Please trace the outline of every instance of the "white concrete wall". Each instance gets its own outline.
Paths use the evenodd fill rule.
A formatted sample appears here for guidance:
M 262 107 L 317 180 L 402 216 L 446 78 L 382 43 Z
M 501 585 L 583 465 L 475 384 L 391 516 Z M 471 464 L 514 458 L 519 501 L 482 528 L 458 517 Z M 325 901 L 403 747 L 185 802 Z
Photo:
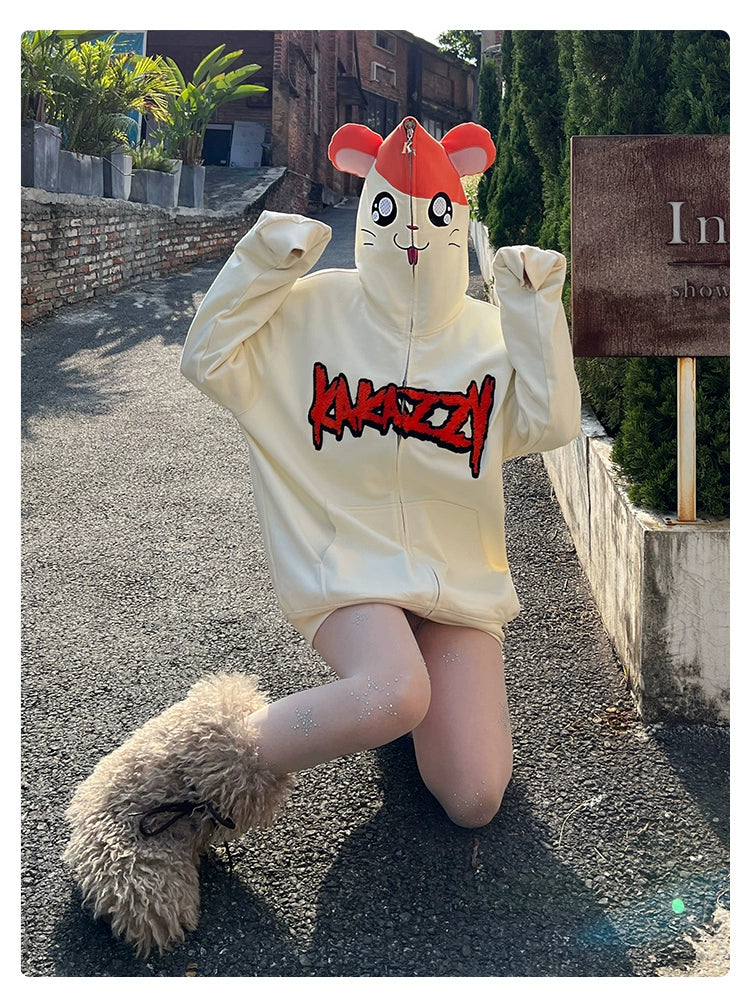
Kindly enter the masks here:
M 611 461 L 611 439 L 607 437 L 591 410 L 583 406 L 582 433 L 573 443 L 543 455 L 545 465 L 607 632 L 624 667 L 641 715 L 646 722 L 677 720 L 717 723 L 729 721 L 730 677 L 729 644 L 729 522 L 678 525 L 674 520 L 633 507 Z M 484 226 L 473 221 L 472 238 L 485 282 L 492 297 L 491 250 Z
M 674 526 L 667 529 L 646 529 L 644 540 L 644 615 L 642 668 L 647 694 L 652 694 L 661 707 L 683 712 L 692 719 L 729 721 L 730 679 L 729 585 L 729 524 L 707 524 L 698 527 Z
M 573 443 L 544 455 L 544 462 L 607 632 L 626 672 L 641 717 L 648 722 L 678 720 L 712 723 L 729 722 L 730 696 L 729 625 L 729 522 L 681 525 L 632 506 L 611 462 L 611 441 L 584 423 L 585 430 Z

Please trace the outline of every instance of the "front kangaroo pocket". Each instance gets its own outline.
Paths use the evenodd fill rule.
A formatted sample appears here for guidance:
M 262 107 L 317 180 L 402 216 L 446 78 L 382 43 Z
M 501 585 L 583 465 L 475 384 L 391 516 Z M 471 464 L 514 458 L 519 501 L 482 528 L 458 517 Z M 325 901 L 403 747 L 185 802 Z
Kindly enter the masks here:
M 414 589 L 414 570 L 403 540 L 403 521 L 400 508 L 397 503 L 375 506 L 339 507 L 328 500 L 326 510 L 335 531 L 334 537 L 322 557 L 320 566 L 321 590 L 324 597 L 336 603 L 345 602 L 353 597 L 385 598 L 397 602 Z
M 439 582 L 441 607 L 446 606 L 475 615 L 477 607 L 487 606 L 489 595 L 505 594 L 508 568 L 500 517 L 496 534 L 483 533 L 478 512 L 472 508 L 444 500 L 423 500 L 406 504 L 407 533 L 415 554 L 430 564 Z

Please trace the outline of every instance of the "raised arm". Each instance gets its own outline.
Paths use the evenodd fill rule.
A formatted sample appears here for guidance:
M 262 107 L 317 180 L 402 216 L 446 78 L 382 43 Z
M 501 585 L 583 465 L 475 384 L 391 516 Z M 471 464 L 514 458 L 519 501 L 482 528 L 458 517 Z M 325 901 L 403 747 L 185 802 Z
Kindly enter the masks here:
M 503 337 L 514 373 L 504 404 L 506 432 L 504 450 L 506 458 L 553 449 L 569 442 L 580 433 L 581 399 L 573 364 L 572 348 L 561 296 L 567 261 L 560 253 L 527 246 L 510 246 L 497 251 L 493 264 L 496 289 L 500 304 Z
M 264 211 L 255 225 L 239 242 L 207 293 L 190 326 L 181 360 L 181 372 L 209 397 L 239 415 L 250 406 L 253 392 L 244 345 L 278 310 L 295 282 L 315 264 L 330 239 L 331 230 L 326 224 L 298 215 Z

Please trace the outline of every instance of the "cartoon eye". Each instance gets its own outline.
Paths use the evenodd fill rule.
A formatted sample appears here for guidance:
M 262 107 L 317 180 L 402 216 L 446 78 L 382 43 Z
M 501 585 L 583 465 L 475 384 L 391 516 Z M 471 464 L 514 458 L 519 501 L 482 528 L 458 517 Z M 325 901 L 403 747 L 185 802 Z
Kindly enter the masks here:
M 373 201 L 371 214 L 373 222 L 382 226 L 386 226 L 392 222 L 395 218 L 397 213 L 397 208 L 393 198 L 388 192 L 382 192 L 376 196 Z
M 452 204 L 450 198 L 444 192 L 439 192 L 433 197 L 428 210 L 428 215 L 431 222 L 437 226 L 448 226 L 452 221 Z

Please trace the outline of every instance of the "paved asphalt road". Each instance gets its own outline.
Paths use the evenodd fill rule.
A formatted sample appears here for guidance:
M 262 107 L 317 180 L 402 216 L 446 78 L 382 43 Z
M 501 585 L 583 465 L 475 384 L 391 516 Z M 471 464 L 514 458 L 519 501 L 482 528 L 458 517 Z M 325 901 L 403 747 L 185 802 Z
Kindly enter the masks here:
M 432 977 L 575 976 L 658 976 L 726 971 L 729 825 L 728 733 L 723 729 L 639 725 L 539 457 L 517 460 L 506 467 L 510 558 L 524 611 L 507 632 L 506 661 L 515 744 L 515 774 L 498 817 L 483 830 L 465 831 L 451 824 L 420 784 L 409 739 L 302 773 L 287 810 L 274 828 L 234 843 L 231 870 L 223 850 L 210 854 L 202 870 L 201 926 L 179 950 L 142 962 L 81 910 L 76 890 L 60 859 L 66 836 L 63 812 L 74 786 L 133 729 L 183 696 L 198 676 L 217 671 L 257 672 L 274 698 L 325 680 L 331 673 L 279 615 L 268 579 L 241 439 L 233 419 L 192 388 L 177 371 L 181 347 L 193 312 L 221 265 L 215 262 L 70 309 L 23 332 L 23 591 L 22 972 L 27 976 L 313 976 Z M 354 205 L 324 211 L 336 234 L 320 266 L 352 264 Z

